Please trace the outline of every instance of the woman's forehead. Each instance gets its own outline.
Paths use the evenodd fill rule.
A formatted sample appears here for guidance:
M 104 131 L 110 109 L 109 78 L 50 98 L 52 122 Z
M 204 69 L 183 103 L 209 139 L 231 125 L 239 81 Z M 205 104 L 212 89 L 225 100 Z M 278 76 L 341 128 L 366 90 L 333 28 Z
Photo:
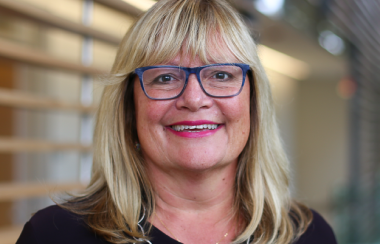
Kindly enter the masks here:
M 188 56 L 182 57 L 184 56 L 177 55 L 175 58 L 164 63 L 164 65 L 182 66 L 185 67 L 196 67 L 205 65 L 209 64 L 220 63 L 237 63 L 239 62 L 234 56 L 230 58 L 225 58 L 227 57 L 221 56 L 220 58 L 214 59 L 208 58 L 207 62 L 206 62 L 202 60 L 197 56 L 194 58 L 192 58 Z
M 180 52 L 173 58 L 164 63 L 166 65 L 184 66 L 185 67 L 200 66 L 215 63 L 236 63 L 240 62 L 234 54 L 233 54 L 225 43 L 221 41 L 216 42 L 209 42 L 206 47 L 204 53 L 193 53 L 189 50 L 186 50 L 184 46 L 182 47 Z

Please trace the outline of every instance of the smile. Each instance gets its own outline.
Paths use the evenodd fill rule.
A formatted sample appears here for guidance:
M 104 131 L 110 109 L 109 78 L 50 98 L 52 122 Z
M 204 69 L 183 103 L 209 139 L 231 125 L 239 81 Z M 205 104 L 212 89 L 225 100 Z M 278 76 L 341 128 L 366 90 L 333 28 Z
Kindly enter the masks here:
M 200 130 L 208 129 L 209 130 L 213 130 L 217 129 L 219 125 L 217 124 L 202 124 L 200 125 L 175 125 L 171 126 L 172 129 L 179 132 L 185 130 L 189 132 L 197 132 Z

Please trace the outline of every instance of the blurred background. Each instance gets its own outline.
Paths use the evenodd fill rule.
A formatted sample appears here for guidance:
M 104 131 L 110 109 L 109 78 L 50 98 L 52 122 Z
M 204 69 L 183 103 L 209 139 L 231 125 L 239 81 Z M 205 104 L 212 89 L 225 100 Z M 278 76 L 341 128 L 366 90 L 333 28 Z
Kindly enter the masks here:
M 259 53 L 272 85 L 278 120 L 286 149 L 292 165 L 292 193 L 294 197 L 321 213 L 332 226 L 341 244 L 380 243 L 380 170 L 380 80 L 378 76 L 380 69 L 380 1 L 374 0 L 230 0 L 231 4 L 241 13 L 259 47 Z M 135 19 L 156 2 L 148 0 L 0 0 L 0 244 L 15 243 L 23 225 L 35 211 L 55 203 L 49 198 L 60 196 L 61 192 L 81 190 L 89 180 L 92 160 L 91 146 L 93 126 L 93 117 L 103 89 L 99 81 L 110 69 L 119 41 Z

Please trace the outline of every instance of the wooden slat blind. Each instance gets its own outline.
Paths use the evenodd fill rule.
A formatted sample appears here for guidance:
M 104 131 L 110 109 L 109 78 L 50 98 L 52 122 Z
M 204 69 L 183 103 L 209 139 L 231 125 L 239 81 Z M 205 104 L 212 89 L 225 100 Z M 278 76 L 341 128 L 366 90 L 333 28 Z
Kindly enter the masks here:
M 79 103 L 75 104 L 50 98 L 46 98 L 30 94 L 27 92 L 5 89 L 0 88 L 0 104 L 2 105 L 19 108 L 36 109 L 62 110 L 73 111 L 83 113 L 94 113 L 96 110 L 96 106 L 85 106 Z
M 117 45 L 121 39 L 119 38 L 82 24 L 73 22 L 65 19 L 26 3 L 12 0 L 0 0 L 0 13 L 16 16 L 49 26 L 62 29 L 70 32 L 97 39 L 113 45 Z M 107 72 L 99 68 L 86 66 L 78 63 L 62 60 L 54 56 L 38 50 L 0 38 L 0 57 L 2 57 L 20 62 L 44 67 L 54 69 L 61 69 L 66 71 L 89 75 L 95 75 L 104 74 Z M 0 88 L 0 105 L 28 109 L 72 111 L 83 114 L 88 114 L 93 113 L 96 109 L 95 105 L 85 106 L 79 103 L 70 103 L 55 99 L 43 97 L 21 91 Z M 70 183 L 14 183 L 0 184 L 0 202 L 40 196 L 45 196 L 49 194 L 81 189 L 85 188 L 83 184 L 78 182 Z M 85 145 L 78 143 L 60 143 L 41 140 L 33 140 L 16 138 L 0 137 L 0 153 L 33 152 L 76 151 L 87 152 L 91 151 L 91 145 Z M 93 0 L 96 2 L 113 9 L 135 16 L 142 14 L 142 11 L 120 0 Z M 0 229 L 0 244 L 4 244 L 15 243 L 20 233 L 22 228 L 18 226 Z
M 28 4 L 12 0 L 0 0 L 0 10 L 1 10 L 38 22 L 51 26 L 63 29 L 68 31 L 86 36 L 90 36 L 97 39 L 116 45 L 120 42 L 120 38 L 105 33 L 90 27 L 77 23 L 71 21 L 57 16 L 48 12 Z M 116 1 L 120 4 L 124 6 L 124 4 L 120 1 Z M 115 2 L 113 1 L 107 0 L 106 2 Z
M 70 191 L 84 189 L 84 184 L 77 182 L 79 183 L 59 183 L 61 184 L 55 183 L 22 183 L 4 184 L 0 184 L 0 201 L 6 201 L 26 198 L 30 197 L 43 196 L 56 193 Z
M 40 66 L 59 69 L 62 69 L 70 71 L 94 75 L 107 73 L 103 71 L 98 68 L 85 66 L 78 63 L 71 62 L 62 60 L 53 56 L 37 50 L 17 44 L 11 42 L 0 38 L 0 56 L 21 62 L 23 62 Z
M 121 11 L 129 14 L 133 16 L 138 16 L 145 12 L 121 0 L 93 0 L 105 6 Z
M 77 143 L 60 143 L 48 141 L 40 140 L 33 140 L 14 138 L 8 138 L 0 137 L 0 152 L 10 152 L 14 153 L 19 152 L 43 152 L 66 151 L 91 151 L 91 146 L 81 144 Z

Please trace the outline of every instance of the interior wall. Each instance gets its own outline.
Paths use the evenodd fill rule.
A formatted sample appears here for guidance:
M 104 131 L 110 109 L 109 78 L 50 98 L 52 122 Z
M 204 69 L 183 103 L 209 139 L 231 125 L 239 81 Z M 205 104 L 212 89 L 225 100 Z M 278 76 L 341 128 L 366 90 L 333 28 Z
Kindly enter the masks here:
M 295 126 L 296 112 L 295 108 L 296 104 L 296 100 L 298 89 L 298 81 L 284 75 L 274 72 L 270 70 L 267 70 L 267 75 L 270 82 L 272 92 L 273 100 L 276 111 L 277 120 L 280 130 L 281 135 L 283 142 L 284 147 L 289 158 L 290 162 L 293 162 L 295 150 Z
M 336 88 L 338 80 L 331 78 L 325 78 L 299 82 L 297 95 L 296 120 L 296 149 L 295 160 L 296 182 L 296 192 L 297 198 L 319 212 L 333 225 L 332 212 L 332 206 L 334 199 L 334 193 L 339 187 L 343 186 L 347 178 L 348 166 L 347 162 L 348 138 L 348 127 L 347 102 L 337 95 Z
M 296 150 L 296 138 L 295 136 L 297 127 L 295 126 L 296 120 L 296 109 L 298 86 L 299 81 L 272 71 L 267 70 L 267 74 L 270 81 L 274 104 L 276 112 L 277 120 L 280 131 L 282 142 L 290 163 L 291 170 L 290 181 L 290 185 L 291 193 L 294 193 L 295 188 L 294 173 L 294 165 Z

